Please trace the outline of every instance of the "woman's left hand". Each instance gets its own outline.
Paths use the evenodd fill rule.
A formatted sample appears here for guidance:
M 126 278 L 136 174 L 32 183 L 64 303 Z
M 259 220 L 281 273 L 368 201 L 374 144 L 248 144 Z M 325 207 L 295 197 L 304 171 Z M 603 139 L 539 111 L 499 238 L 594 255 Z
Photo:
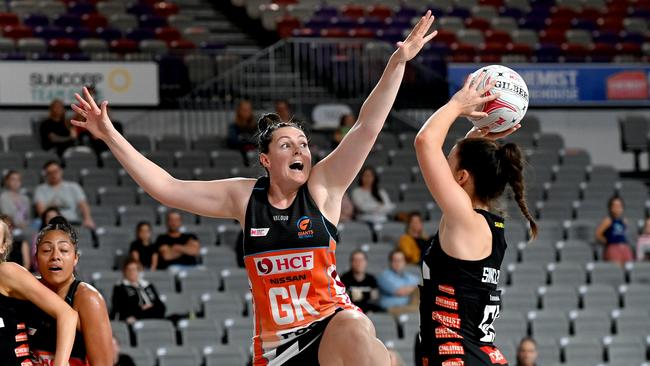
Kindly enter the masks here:
M 405 40 L 397 43 L 398 48 L 393 55 L 398 62 L 407 62 L 416 56 L 425 44 L 435 37 L 439 33 L 435 30 L 428 35 L 426 35 L 432 24 L 435 18 L 429 10 L 420 20 L 411 31 Z
M 494 140 L 504 138 L 508 136 L 516 131 L 521 128 L 521 124 L 518 124 L 505 131 L 494 133 L 489 131 L 489 128 L 486 127 L 482 128 L 473 127 L 466 135 L 465 138 L 486 138 Z

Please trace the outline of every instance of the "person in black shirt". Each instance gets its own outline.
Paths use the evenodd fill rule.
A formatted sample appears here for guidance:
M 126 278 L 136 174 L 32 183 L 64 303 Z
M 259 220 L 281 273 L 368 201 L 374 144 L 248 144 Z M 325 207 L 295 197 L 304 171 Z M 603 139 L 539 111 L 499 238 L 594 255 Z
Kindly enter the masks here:
M 16 234 L 13 238 L 11 250 L 8 255 L 7 261 L 17 263 L 29 270 L 31 266 L 31 261 L 32 257 L 29 243 L 25 240 L 23 235 Z M 0 220 L 4 222 L 8 226 L 10 231 L 14 233 L 15 229 L 14 224 L 12 219 L 9 215 L 0 214 Z
M 49 106 L 49 114 L 47 118 L 41 122 L 39 129 L 42 148 L 45 150 L 49 150 L 54 148 L 59 156 L 62 156 L 63 152 L 68 148 L 75 145 L 78 137 L 76 131 L 65 118 L 65 108 L 63 102 L 58 99 L 54 99 Z
M 342 275 L 341 279 L 345 286 L 352 302 L 360 308 L 364 313 L 382 311 L 376 302 L 379 298 L 379 291 L 376 278 L 373 275 L 366 272 L 367 266 L 367 254 L 361 250 L 354 250 L 350 256 L 350 270 Z
M 193 234 L 189 233 L 182 233 L 180 230 L 182 226 L 182 218 L 179 212 L 174 210 L 169 210 L 166 215 L 167 233 L 158 236 L 155 244 L 158 249 L 159 257 L 158 269 L 165 269 L 172 265 L 189 266 L 193 266 L 198 264 L 198 257 L 200 253 L 200 244 L 197 237 Z
M 136 238 L 130 245 L 129 251 L 130 257 L 140 262 L 145 269 L 156 270 L 158 265 L 158 257 L 157 248 L 152 241 L 152 235 L 151 224 L 146 221 L 142 221 L 137 224 L 135 232 L 136 232 Z
M 525 202 L 524 161 L 521 150 L 515 143 L 502 143 L 495 141 L 517 131 L 519 124 L 503 132 L 490 132 L 490 127 L 474 128 L 454 146 L 447 158 L 443 152 L 443 143 L 452 124 L 460 116 L 479 118 L 488 117 L 487 112 L 476 110 L 477 106 L 489 110 L 499 96 L 495 81 L 485 80 L 487 73 L 483 71 L 475 77 L 468 77 L 462 89 L 428 119 L 414 140 L 417 159 L 427 187 L 443 214 L 439 226 L 439 230 L 423 257 L 422 273 L 423 281 L 420 290 L 420 351 L 423 364 L 436 365 L 508 365 L 507 359 L 494 344 L 496 334 L 493 322 L 501 313 L 501 292 L 498 288 L 500 269 L 507 247 L 504 231 L 506 226 L 503 218 L 489 211 L 504 192 L 507 185 L 511 187 L 516 201 L 524 217 L 530 222 L 530 238 L 536 238 L 537 226 Z M 511 78 L 518 80 L 519 75 L 509 74 Z M 527 93 L 520 97 L 528 101 Z
M 166 309 L 159 296 L 154 286 L 148 282 L 140 278 L 140 274 L 142 268 L 140 263 L 134 259 L 130 259 L 123 265 L 123 280 L 114 287 L 112 300 L 111 319 L 117 319 L 125 321 L 130 324 L 134 323 L 137 319 L 158 318 L 163 318 Z

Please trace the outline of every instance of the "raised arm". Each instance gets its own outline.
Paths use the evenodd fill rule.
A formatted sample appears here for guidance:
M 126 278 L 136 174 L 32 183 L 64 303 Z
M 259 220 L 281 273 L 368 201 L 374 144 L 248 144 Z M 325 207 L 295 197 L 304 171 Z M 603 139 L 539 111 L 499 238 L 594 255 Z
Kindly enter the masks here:
M 0 283 L 7 291 L 10 296 L 16 298 L 30 301 L 55 319 L 57 328 L 56 351 L 55 355 L 54 366 L 61 366 L 68 365 L 68 361 L 72 350 L 78 318 L 77 312 L 75 311 L 53 292 L 48 289 L 43 285 L 30 273 L 25 269 L 14 263 L 4 263 L 0 265 Z
M 362 106 L 357 121 L 335 150 L 315 166 L 310 177 L 310 188 L 321 189 L 328 196 L 328 200 L 339 201 L 360 170 L 385 122 L 394 102 L 403 78 L 406 62 L 414 58 L 424 45 L 436 35 L 437 30 L 426 36 L 426 34 L 435 19 L 429 10 L 420 20 L 408 36 L 405 41 L 398 43 L 398 48 L 390 58 L 386 67 L 379 81 Z
M 493 83 L 486 85 L 484 89 L 479 90 L 473 85 L 480 85 L 481 80 L 476 80 L 475 84 L 468 77 L 462 89 L 453 96 L 450 101 L 434 113 L 426 122 L 417 135 L 414 144 L 419 165 L 426 184 L 434 199 L 450 222 L 462 225 L 474 219 L 474 213 L 471 199 L 457 182 L 450 168 L 442 149 L 445 138 L 452 123 L 461 115 L 472 115 L 478 117 L 484 116 L 485 112 L 474 112 L 476 106 L 497 98 L 498 94 L 482 97 L 488 90 L 493 87 Z M 485 77 L 485 73 L 477 77 L 481 79 Z
M 107 114 L 107 101 L 102 102 L 99 107 L 85 87 L 83 91 L 84 98 L 76 94 L 79 105 L 72 105 L 72 109 L 84 117 L 86 121 L 71 120 L 74 125 L 85 128 L 94 136 L 105 142 L 116 158 L 133 179 L 150 195 L 164 205 L 206 216 L 243 220 L 248 197 L 254 185 L 254 180 L 241 178 L 210 181 L 187 181 L 176 179 L 138 152 L 114 127 Z

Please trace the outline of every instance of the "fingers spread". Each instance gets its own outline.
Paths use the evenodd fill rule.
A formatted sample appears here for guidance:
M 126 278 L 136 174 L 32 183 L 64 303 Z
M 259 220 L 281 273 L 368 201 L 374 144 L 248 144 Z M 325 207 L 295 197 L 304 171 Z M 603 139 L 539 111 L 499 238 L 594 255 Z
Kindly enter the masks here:
M 435 37 L 438 33 L 438 32 L 439 31 L 435 30 L 427 36 L 424 40 L 424 42 L 428 42 Z
M 84 122 L 72 119 L 70 122 L 72 125 L 85 128 L 86 126 L 86 122 Z
M 83 89 L 84 96 L 86 100 L 93 110 L 93 111 L 97 111 L 100 109 L 99 108 L 94 100 L 94 99 L 87 88 L 85 86 Z

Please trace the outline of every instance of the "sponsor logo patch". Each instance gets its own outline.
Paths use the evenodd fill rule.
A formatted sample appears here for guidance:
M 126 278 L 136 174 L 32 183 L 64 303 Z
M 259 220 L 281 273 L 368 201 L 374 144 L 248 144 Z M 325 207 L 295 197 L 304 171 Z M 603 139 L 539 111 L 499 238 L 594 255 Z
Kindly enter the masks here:
M 26 327 L 25 323 L 18 323 L 17 325 L 17 329 L 19 330 L 23 330 L 27 328 Z
M 299 239 L 303 239 L 312 238 L 314 234 L 314 230 L 312 230 L 312 224 L 311 219 L 307 216 L 302 216 L 296 223 L 296 225 L 298 229 L 298 237 Z
M 458 310 L 458 304 L 456 300 L 452 298 L 449 298 L 441 296 L 436 296 L 435 303 L 436 301 L 436 305 L 449 309 L 454 310 Z
M 267 236 L 268 232 L 269 232 L 270 228 L 251 228 L 250 231 L 250 236 L 253 237 L 262 237 Z
M 457 338 L 462 339 L 463 337 L 452 330 L 445 326 L 440 326 L 435 328 L 435 338 L 439 339 L 450 338 Z
M 299 253 L 288 255 L 273 256 L 254 259 L 255 265 L 258 275 L 270 275 L 293 272 L 305 271 L 313 269 L 314 263 L 313 252 L 307 252 L 305 253 Z
M 433 311 L 432 314 L 432 319 L 442 324 L 447 327 L 453 328 L 460 329 L 461 325 L 461 320 L 458 314 L 451 313 L 439 311 Z
M 438 287 L 439 291 L 452 295 L 455 295 L 455 290 L 453 286 L 447 285 L 439 285 Z
M 465 365 L 463 360 L 459 358 L 452 358 L 454 359 L 449 359 L 442 362 L 441 365 L 442 366 L 463 366 Z
M 19 343 L 21 342 L 25 342 L 28 340 L 28 336 L 26 332 L 24 332 L 17 334 L 15 337 L 15 341 Z
M 29 360 L 25 360 L 21 362 L 21 366 L 33 366 L 32 362 Z
M 464 349 L 463 345 L 459 342 L 448 342 L 443 344 L 442 344 L 438 347 L 438 351 L 439 355 L 464 355 Z
M 488 355 L 492 364 L 501 365 L 506 365 L 507 361 L 499 349 L 489 346 L 485 346 L 480 348 L 482 351 Z
M 29 347 L 27 344 L 23 344 L 16 348 L 15 349 L 15 353 L 16 357 L 25 357 L 30 355 L 30 352 Z

